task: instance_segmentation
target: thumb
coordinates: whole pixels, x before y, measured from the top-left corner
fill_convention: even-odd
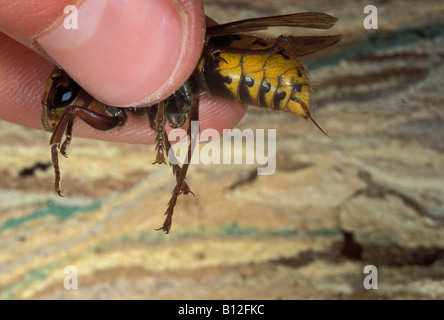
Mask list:
[[[109,105],[124,106],[146,105],[165,98],[180,87],[190,75],[197,64],[202,49],[205,29],[203,7],[201,1],[191,0],[108,0],[104,1],[86,0],[73,7],[71,11],[64,12],[59,0],[45,0],[34,3],[42,8],[43,14],[36,16],[27,15],[27,19],[11,19],[2,26],[6,33],[40,52],[44,51],[49,56],[95,98]],[[37,25],[42,29],[29,32],[30,25]],[[22,10],[29,10],[29,1],[23,1],[27,7]],[[0,11],[0,20],[4,19]]]

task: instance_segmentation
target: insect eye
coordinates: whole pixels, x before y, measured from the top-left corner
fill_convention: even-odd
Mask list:
[[[57,87],[52,99],[51,104],[54,109],[56,108],[65,107],[69,105],[77,96],[79,92],[80,87],[75,83],[71,83],[69,87],[59,86]]]

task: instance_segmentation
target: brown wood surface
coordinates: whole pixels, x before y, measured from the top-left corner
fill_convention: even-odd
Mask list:
[[[314,85],[313,117],[331,137],[326,137],[310,123],[288,114],[251,109],[237,128],[277,129],[277,171],[271,176],[254,175],[257,165],[192,165],[187,177],[195,196],[180,196],[169,236],[153,230],[163,223],[163,214],[175,181],[168,166],[151,166],[155,156],[152,146],[118,144],[74,138],[67,158],[61,161],[65,198],[54,196],[52,167],[20,178],[19,170],[50,159],[47,133],[0,122],[0,299],[117,299],[126,298],[149,299],[380,299],[419,298],[444,299],[444,77],[444,37],[427,37],[427,30],[436,30],[444,19],[444,2],[429,0],[425,7],[414,1],[378,1],[379,31],[370,31],[362,28],[364,1],[206,0],[206,13],[220,23],[251,17],[307,11],[322,11],[340,18],[331,34],[344,33],[344,41],[312,60],[314,64],[325,55],[340,57],[326,66],[311,69],[310,76]],[[365,265],[377,265],[379,273],[378,290],[366,290],[363,286]],[[67,264],[78,268],[78,290],[66,290],[63,285]],[[280,29],[270,32],[275,35],[289,30]]]

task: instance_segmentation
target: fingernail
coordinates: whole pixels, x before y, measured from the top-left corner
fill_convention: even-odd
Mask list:
[[[89,93],[106,104],[119,106],[140,105],[161,90],[175,71],[186,43],[187,18],[185,10],[173,1],[159,0],[86,0],[77,9],[77,28],[69,28],[63,23],[38,38],[37,43]],[[72,15],[64,19],[74,19]]]

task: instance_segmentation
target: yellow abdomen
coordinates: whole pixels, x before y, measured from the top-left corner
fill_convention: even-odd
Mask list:
[[[206,57],[201,66],[201,71],[209,93],[231,100],[241,102],[246,104],[294,113],[305,118],[309,115],[309,105],[310,87],[305,68],[297,59],[288,54],[283,50],[274,50],[274,45],[277,40],[265,40],[260,37],[243,36],[233,36],[213,37],[208,40],[210,44],[217,47],[219,41],[221,46],[227,49],[214,52],[213,57]]]

